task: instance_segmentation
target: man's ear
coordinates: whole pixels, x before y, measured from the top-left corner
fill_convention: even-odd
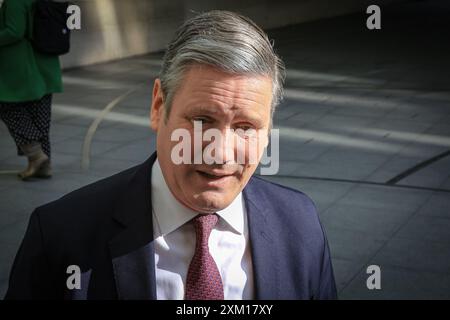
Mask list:
[[[150,124],[151,128],[155,131],[158,131],[159,126],[165,115],[163,96],[163,94],[161,86],[161,82],[159,78],[157,78],[154,83],[153,91],[152,96],[152,100],[150,116]]]

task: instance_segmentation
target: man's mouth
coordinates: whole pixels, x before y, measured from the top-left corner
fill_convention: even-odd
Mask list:
[[[235,175],[233,174],[235,173],[231,173],[216,171],[212,171],[208,172],[197,170],[198,173],[202,176],[209,179],[218,180],[222,178],[223,178]]]

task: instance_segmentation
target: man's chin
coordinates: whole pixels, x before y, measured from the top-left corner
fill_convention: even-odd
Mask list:
[[[205,213],[213,213],[224,209],[231,204],[235,197],[231,198],[228,192],[221,192],[216,190],[214,191],[208,191],[195,195],[193,200],[196,210]]]

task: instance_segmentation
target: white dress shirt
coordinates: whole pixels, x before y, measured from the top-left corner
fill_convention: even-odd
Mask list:
[[[174,299],[180,300],[184,299],[185,285],[188,268],[194,254],[196,238],[192,220],[198,213],[184,206],[176,200],[165,181],[157,158],[152,168],[151,189],[155,256],[156,288],[158,300]],[[243,299],[248,300],[254,298],[254,292],[252,262],[248,235],[247,214],[241,192],[228,207],[218,212],[219,220],[216,226],[212,231],[209,240],[209,250],[217,265],[222,278],[225,299]]]

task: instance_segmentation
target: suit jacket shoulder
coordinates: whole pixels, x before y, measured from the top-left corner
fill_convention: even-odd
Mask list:
[[[256,281],[271,287],[271,292],[261,298],[270,298],[274,296],[283,299],[333,299],[337,296],[330,254],[325,233],[320,221],[315,205],[309,197],[300,191],[268,181],[258,177],[252,177],[244,190],[244,197],[246,201],[249,223],[249,228],[254,229],[250,233],[256,275],[265,273],[271,275],[270,281],[262,278]],[[264,293],[265,288],[256,288]]]
[[[250,185],[255,196],[252,198],[258,198],[263,208],[272,215],[272,219],[278,221],[283,225],[283,229],[278,230],[288,230],[292,229],[292,232],[297,232],[299,237],[311,243],[311,245],[315,244],[322,245],[324,233],[320,222],[316,207],[312,199],[304,193],[298,190],[266,180],[262,178],[253,176]]]
[[[130,179],[140,166],[136,166],[111,176],[92,183],[71,192],[58,199],[36,208],[37,213],[40,215],[40,219],[49,223],[62,224],[69,226],[81,224],[86,227],[94,221],[111,217],[112,209],[123,194]]]

